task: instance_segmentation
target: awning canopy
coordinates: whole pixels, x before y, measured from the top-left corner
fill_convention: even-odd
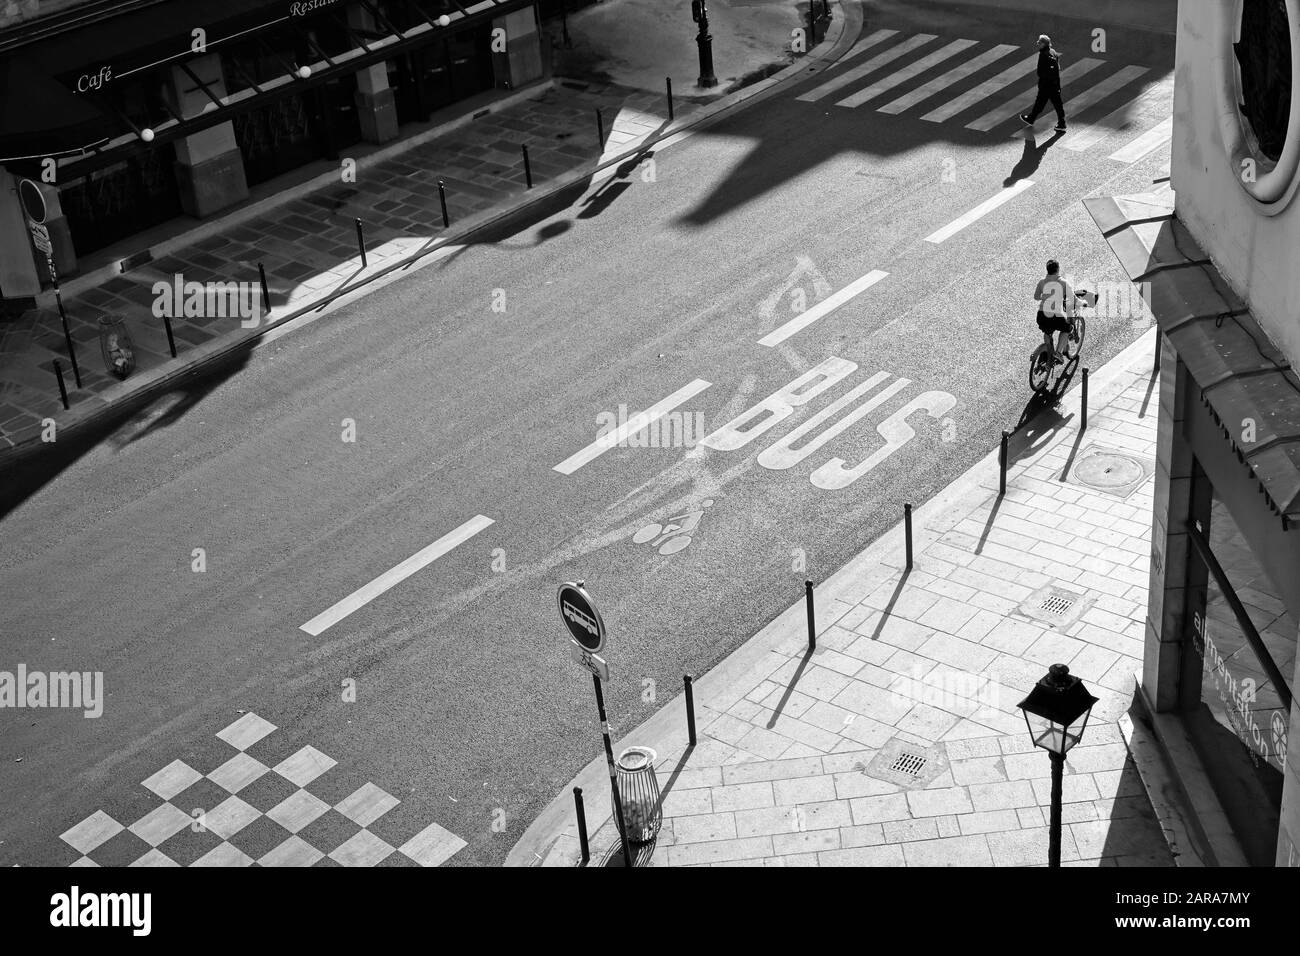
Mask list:
[[[0,162],[38,159],[47,156],[79,152],[106,141],[118,127],[88,99],[78,96],[50,77],[35,64],[20,58],[7,58],[0,62],[0,89],[5,92],[0,98]]]
[[[1222,428],[1225,441],[1256,480],[1270,507],[1287,522],[1300,522],[1300,381],[1284,353],[1276,348],[1185,226],[1174,216],[1171,191],[1157,193],[1085,200],[1085,205],[1133,282],[1150,284],[1150,306],[1160,329],[1169,339],[1199,387],[1201,398]],[[1248,419],[1255,423],[1255,442],[1242,441],[1242,422]]]

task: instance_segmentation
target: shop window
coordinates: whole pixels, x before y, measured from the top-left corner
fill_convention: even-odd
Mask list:
[[[1285,0],[1243,0],[1239,42],[1234,44],[1240,79],[1241,111],[1251,127],[1263,155],[1275,163],[1281,156],[1287,135],[1292,91],[1291,36]]]
[[[1287,613],[1275,585],[1263,571],[1223,501],[1212,492],[1204,539],[1227,581],[1220,582],[1196,556],[1189,560],[1191,644],[1201,665],[1198,685],[1184,688],[1186,726],[1251,865],[1268,866],[1274,862],[1287,742],[1288,708],[1264,661],[1268,659],[1287,680],[1294,671],[1297,624]],[[1245,627],[1228,599],[1229,590],[1245,612],[1246,620],[1262,640],[1265,652],[1262,656],[1253,648]],[[1196,481],[1209,482],[1200,471]]]
[[[66,215],[77,255],[84,256],[167,221],[181,214],[171,150],[150,150],[123,162],[60,185],[60,203]]]

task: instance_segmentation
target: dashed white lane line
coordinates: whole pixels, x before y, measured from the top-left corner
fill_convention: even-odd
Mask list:
[[[1135,139],[1109,156],[1110,160],[1125,163],[1133,163],[1172,140],[1173,117],[1170,116],[1148,131]]]
[[[709,387],[712,383],[700,379],[696,379],[659,402],[632,417],[619,427],[600,436],[593,442],[555,466],[553,470],[565,475],[570,475],[610,449],[623,443],[629,436],[638,432]]]
[[[926,237],[924,240],[938,245],[1012,199],[1017,195],[1033,185],[1032,180],[1022,180],[1006,188],[946,226]]]
[[[313,636],[317,636],[372,600],[390,589],[494,523],[492,519],[480,515],[476,516],[354,592],[303,625],[300,629]]]
[[[888,272],[874,270],[803,312],[759,340],[758,344],[770,347],[776,346],[808,326],[832,312],[870,287],[888,276]]]

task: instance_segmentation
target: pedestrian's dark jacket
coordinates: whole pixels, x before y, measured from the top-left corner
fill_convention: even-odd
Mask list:
[[[1040,88],[1050,91],[1060,91],[1060,78],[1059,55],[1054,49],[1049,47],[1040,51],[1037,67],[1037,75]]]

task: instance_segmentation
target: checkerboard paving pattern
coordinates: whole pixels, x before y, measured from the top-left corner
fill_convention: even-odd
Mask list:
[[[269,765],[261,759],[277,751],[268,741],[277,726],[250,711],[215,735],[222,749],[213,754],[206,774],[183,760],[173,760],[141,782],[153,806],[128,825],[101,808],[62,834],[60,839],[80,855],[70,866],[247,866],[300,867],[326,865],[365,867],[396,865],[439,866],[460,851],[467,843],[435,822],[419,827],[395,811],[402,802],[371,781],[353,789],[335,769],[337,761],[311,745],[304,746]],[[187,805],[203,808],[187,813]]]

